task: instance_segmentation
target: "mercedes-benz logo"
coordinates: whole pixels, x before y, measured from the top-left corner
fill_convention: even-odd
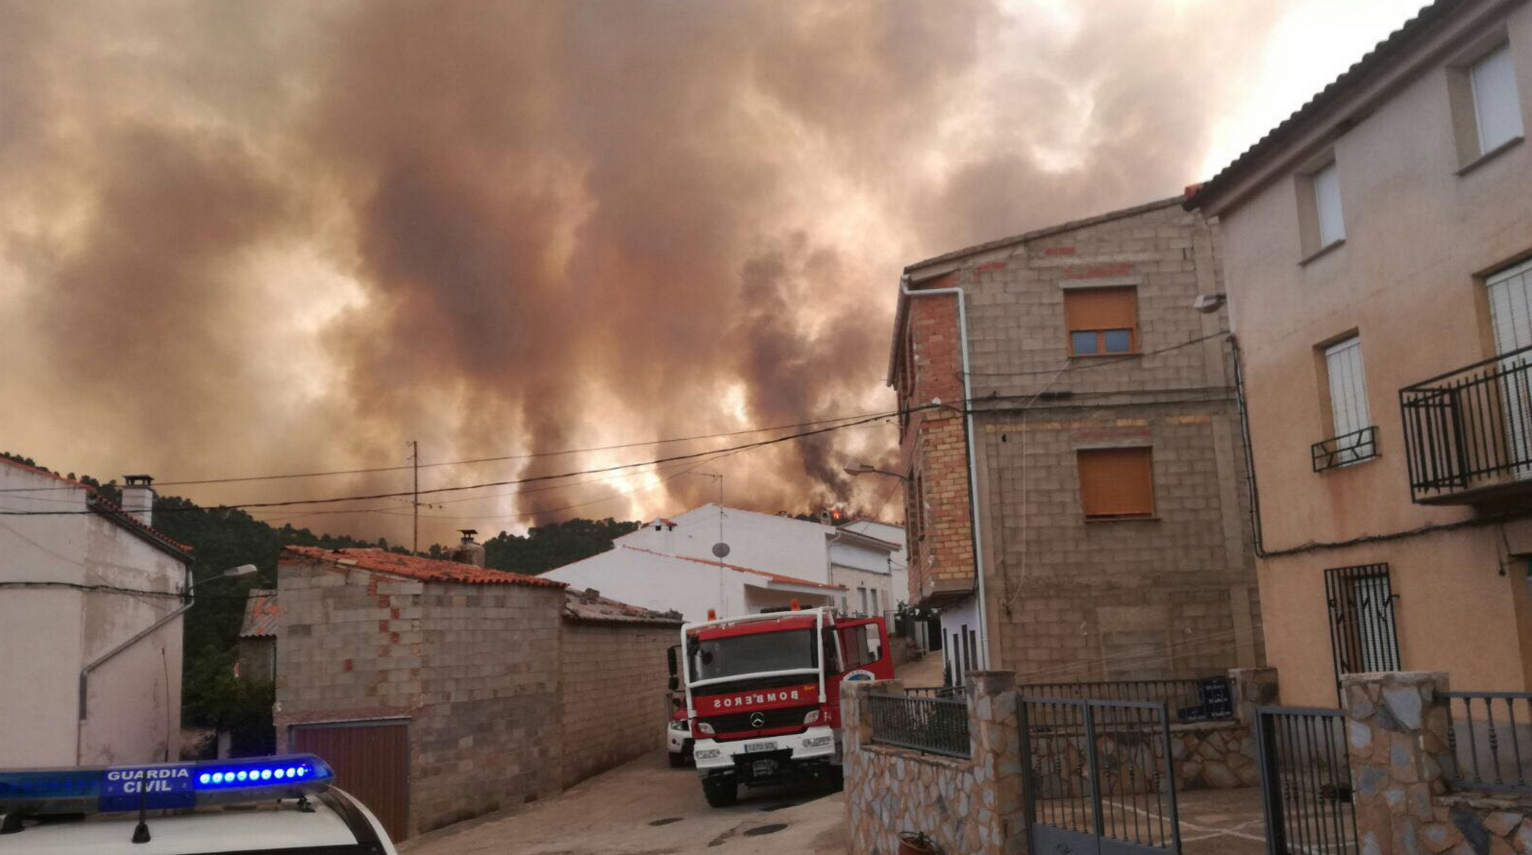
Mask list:
[[[751,715],[750,722],[751,726],[756,729],[763,729],[766,721],[762,713],[757,712]]]

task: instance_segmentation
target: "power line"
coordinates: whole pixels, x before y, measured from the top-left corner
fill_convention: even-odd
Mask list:
[[[721,453],[750,450],[876,422],[900,414],[900,410],[868,416],[852,422],[827,426],[736,446],[672,456],[648,461],[628,463],[557,474],[435,488],[418,491],[421,495],[451,493],[493,487],[548,482],[582,475],[608,473],[707,457]],[[325,504],[395,498],[416,495],[415,491],[403,491],[308,499],[223,504],[210,506],[169,507],[158,509],[157,513],[228,510]],[[0,516],[55,516],[89,514],[94,510],[24,511],[0,508]],[[937,406],[933,404],[910,408],[910,413]]]
[[[1071,372],[1087,370],[1133,361],[1177,350],[1229,335],[1230,331],[1220,330],[1213,333],[1186,341],[1153,350],[1110,358],[1096,359],[1085,362],[1066,362],[1062,368],[1001,372],[968,372],[973,377],[1015,377],[1041,375],[1052,375],[1058,372]]]
[[[629,442],[602,446],[556,450],[515,455],[507,455],[444,461],[418,464],[422,468],[429,468],[536,459],[577,454],[732,437],[773,431],[814,427],[865,418],[875,414],[865,413],[854,415],[763,427],[755,427],[717,433]],[[211,485],[336,476],[399,472],[413,469],[412,465],[389,466],[264,475],[175,480],[156,480],[157,487]],[[65,484],[60,486],[4,489],[0,493],[12,493],[69,489]],[[897,411],[878,416],[897,415]]]

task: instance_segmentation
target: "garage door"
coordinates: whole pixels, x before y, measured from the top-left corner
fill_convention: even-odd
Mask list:
[[[292,751],[317,754],[332,767],[336,776],[336,785],[362,802],[379,820],[394,840],[402,840],[407,836],[408,822],[409,747],[406,722],[401,720],[342,722],[295,726],[292,732]]]

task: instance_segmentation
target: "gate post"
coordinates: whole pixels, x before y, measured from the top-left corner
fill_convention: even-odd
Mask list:
[[[1022,795],[1022,761],[1015,673],[1007,671],[969,672],[967,691],[970,712],[972,751],[977,775],[994,781],[994,805],[981,804],[978,808],[982,814],[992,811],[1004,836],[1003,840],[993,841],[999,853],[1019,853],[1025,851],[1026,825]]]
[[[1434,823],[1434,798],[1445,794],[1455,761],[1448,742],[1449,716],[1448,699],[1441,694],[1450,689],[1447,673],[1384,672],[1343,676],[1342,683],[1358,839],[1363,852],[1390,855],[1420,852],[1424,843],[1423,827]]]

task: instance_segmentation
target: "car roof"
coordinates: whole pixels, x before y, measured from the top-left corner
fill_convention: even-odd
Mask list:
[[[225,806],[182,811],[150,811],[145,819],[152,839],[140,845],[130,842],[139,816],[135,813],[100,814],[77,820],[28,824],[22,832],[0,836],[0,855],[15,853],[78,853],[84,855],[195,855],[335,846],[358,846],[358,836],[331,803],[330,794],[356,805],[355,800],[333,788],[326,793],[309,800],[313,812],[301,810],[294,799],[248,806]]]

